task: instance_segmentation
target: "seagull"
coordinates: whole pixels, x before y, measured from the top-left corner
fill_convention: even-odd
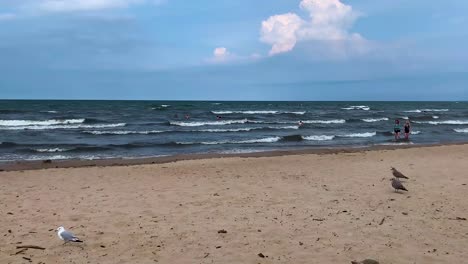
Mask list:
[[[393,188],[394,188],[397,193],[399,189],[400,190],[408,191],[397,178],[392,178],[391,181],[392,181],[391,184]]]
[[[66,229],[62,226],[61,226],[56,229],[59,238],[65,242],[63,243],[72,242],[78,242],[82,243],[83,241],[77,238],[74,234],[69,231],[65,230]]]
[[[401,179],[409,179],[409,178],[393,167],[391,167],[392,173],[396,178]]]

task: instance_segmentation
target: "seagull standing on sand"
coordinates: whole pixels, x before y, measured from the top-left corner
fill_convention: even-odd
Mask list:
[[[401,179],[409,179],[409,178],[393,167],[391,167],[392,173],[396,178]]]
[[[395,190],[395,192],[399,192],[397,191],[400,190],[408,191],[397,178],[392,178],[391,180],[391,184],[392,186]]]
[[[61,226],[57,228],[57,233],[59,238],[65,242],[63,243],[72,242],[83,242],[83,241],[77,238],[74,234],[69,231],[65,230],[65,228]]]

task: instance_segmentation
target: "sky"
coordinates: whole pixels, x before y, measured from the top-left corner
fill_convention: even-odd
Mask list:
[[[427,1],[423,0],[212,0],[0,0],[0,99],[125,99],[182,100],[468,100],[468,0]]]

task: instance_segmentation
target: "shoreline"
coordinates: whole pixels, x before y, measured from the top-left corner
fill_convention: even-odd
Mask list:
[[[233,158],[237,157],[242,158],[277,157],[283,156],[304,155],[310,154],[321,155],[330,155],[342,153],[356,153],[372,151],[422,148],[426,148],[442,146],[447,146],[468,145],[468,142],[458,142],[454,143],[413,144],[409,145],[379,145],[360,147],[321,148],[313,148],[290,150],[282,150],[264,151],[248,153],[212,153],[184,154],[165,156],[153,157],[131,158],[116,158],[88,160],[82,159],[50,160],[9,161],[0,163],[0,171],[12,171],[35,170],[45,169],[68,168],[97,167],[126,166],[173,163],[174,162],[192,160],[205,160],[227,158]]]

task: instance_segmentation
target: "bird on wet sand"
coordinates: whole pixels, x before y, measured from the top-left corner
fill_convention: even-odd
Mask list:
[[[397,178],[392,178],[391,180],[391,184],[392,186],[395,190],[395,192],[399,192],[397,191],[400,190],[408,191],[403,185]]]
[[[395,168],[393,167],[391,167],[392,172],[393,176],[399,179],[409,179],[409,178]]]
[[[66,229],[62,226],[59,226],[56,231],[59,238],[64,241],[64,244],[68,242],[75,242],[82,243],[83,241],[76,237],[72,232],[65,230]]]

